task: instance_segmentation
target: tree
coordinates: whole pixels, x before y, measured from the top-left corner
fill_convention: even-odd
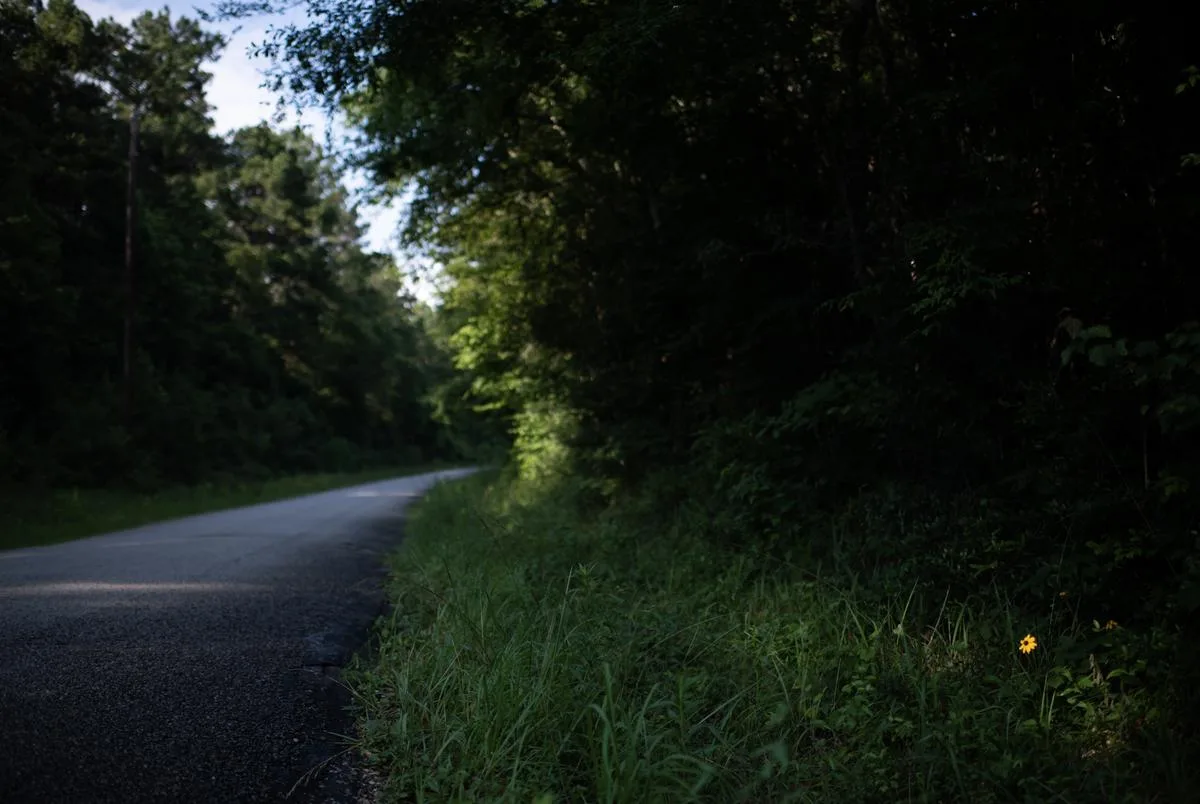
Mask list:
[[[204,86],[211,76],[200,69],[203,63],[214,59],[225,43],[220,36],[205,33],[195,22],[184,19],[173,24],[168,13],[154,14],[147,12],[135,20],[130,30],[110,24],[100,26],[114,50],[114,58],[100,74],[129,121],[126,193],[126,211],[124,269],[125,316],[122,352],[125,421],[128,428],[133,413],[135,332],[137,309],[135,257],[137,194],[137,164],[142,116],[151,115],[153,121],[170,121],[173,126],[182,123],[190,129],[189,150],[197,145],[195,136],[200,132],[207,134],[208,122]],[[200,144],[197,155],[213,151]]]
[[[1106,544],[1107,556],[1154,555],[1152,572],[1078,552],[1079,572],[1132,607],[1148,589],[1200,588],[1194,573],[1178,574],[1189,539],[1167,490],[1197,470],[1184,455],[1191,440],[1191,331],[1197,287],[1187,267],[1196,246],[1196,174],[1181,170],[1180,156],[1195,149],[1185,126],[1196,99],[1174,93],[1192,59],[1186,33],[1164,9],[1113,4],[841,3],[610,2],[602,4],[412,0],[399,8],[328,2],[310,4],[312,25],[283,27],[267,50],[282,57],[278,86],[346,108],[363,132],[359,158],[384,184],[417,188],[406,237],[443,264],[456,283],[448,297],[459,364],[476,374],[475,392],[517,412],[520,450],[540,450],[553,432],[591,472],[630,483],[662,468],[705,461],[732,505],[763,499],[743,521],[808,535],[810,516],[833,516],[864,499],[1004,500],[1003,527],[1045,535],[1040,544]],[[980,535],[967,549],[979,566],[1006,567],[1008,581],[1049,562],[1050,556]],[[1050,353],[1065,307],[1091,340]],[[931,525],[933,543],[904,549],[939,556],[951,534]],[[965,558],[943,574],[973,586]],[[739,478],[770,479],[752,494]]]
[[[418,460],[443,446],[425,400],[430,386],[419,358],[423,337],[390,257],[365,251],[357,213],[330,162],[306,136],[259,127],[238,132],[227,142],[211,133],[204,66],[224,43],[192,21],[147,12],[126,28],[107,20],[95,25],[71,3],[55,0],[47,8],[6,0],[0,7],[4,197],[0,201],[0,312],[6,336],[0,346],[0,446],[3,480],[60,484],[196,482],[215,477],[354,467]],[[132,307],[130,246],[137,238],[137,305]],[[137,134],[136,166],[130,158],[131,126]]]

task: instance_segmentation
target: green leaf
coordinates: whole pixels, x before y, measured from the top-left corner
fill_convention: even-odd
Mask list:
[[[1112,344],[1101,344],[1088,349],[1088,355],[1089,362],[1098,367],[1108,367],[1120,354],[1119,350]]]

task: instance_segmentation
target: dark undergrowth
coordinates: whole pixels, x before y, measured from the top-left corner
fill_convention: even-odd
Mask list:
[[[1083,617],[1069,588],[1041,613],[1020,607],[997,585],[963,601],[916,584],[903,591],[885,577],[815,570],[815,563],[782,559],[765,547],[729,549],[712,537],[712,522],[687,505],[664,511],[653,494],[602,508],[573,482],[530,482],[492,473],[437,487],[412,513],[405,546],[393,561],[394,614],[381,624],[379,652],[349,675],[359,707],[362,749],[385,776],[387,801],[536,801],[1101,802],[1192,801],[1199,781],[1194,747],[1175,716],[1184,704],[1163,669],[1175,648],[1168,632]]]

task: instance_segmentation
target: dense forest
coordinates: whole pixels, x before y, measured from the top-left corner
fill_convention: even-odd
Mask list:
[[[266,50],[281,57],[279,87],[345,106],[362,128],[360,159],[385,184],[416,183],[407,237],[439,257],[455,282],[446,302],[462,321],[453,337],[460,365],[477,372],[476,393],[516,411],[517,458],[531,471],[577,467],[608,494],[672,467],[691,467],[677,494],[700,482],[728,539],[763,534],[821,552],[811,521],[833,516],[871,520],[857,553],[874,562],[920,562],[922,577],[972,588],[1002,581],[1034,601],[1061,587],[1065,572],[1129,616],[1192,618],[1200,603],[1192,497],[1200,342],[1193,258],[1198,246],[1197,82],[1188,33],[1155,4],[960,2],[480,2],[314,3],[312,27],[284,29]]]
[[[356,210],[329,157],[303,131],[277,131],[264,124],[222,137],[214,133],[205,96],[206,65],[225,44],[192,20],[145,12],[127,28],[108,20],[94,22],[68,1],[0,3],[0,404],[0,480],[25,486],[143,486],[404,464],[461,455],[478,424],[449,383],[453,371],[443,339],[429,323],[436,317],[407,295],[392,256],[365,251]]]
[[[1171,689],[1155,704],[1173,741],[1194,739],[1200,571],[1196,524],[1196,427],[1200,422],[1200,281],[1192,267],[1200,247],[1196,53],[1192,36],[1164,4],[926,0],[552,2],[547,0],[413,0],[380,4],[310,2],[311,24],[282,28],[268,45],[279,90],[347,110],[362,132],[358,158],[383,184],[416,190],[406,238],[439,260],[454,282],[445,302],[460,322],[451,340],[479,398],[514,411],[515,458],[527,476],[583,478],[595,505],[649,493],[653,511],[699,510],[695,538],[824,568],[918,601],[999,599],[1026,622],[1112,623],[1054,646],[1054,658],[1086,687]],[[1138,662],[1108,677],[1117,653]],[[1121,648],[1104,642],[1120,623]]]
[[[223,140],[208,132],[202,65],[221,43],[191,23],[146,15],[130,29],[90,22],[65,0],[45,8],[3,3],[0,259],[4,378],[0,399],[0,453],[5,471],[63,480],[111,473],[192,476],[221,469],[314,467],[409,449],[430,453],[505,421],[521,477],[546,489],[570,481],[583,511],[622,509],[675,528],[684,514],[694,549],[754,562],[748,589],[777,566],[802,567],[884,600],[907,600],[905,616],[928,626],[953,602],[977,611],[982,634],[1066,634],[1022,644],[1052,665],[1040,695],[1071,712],[1072,736],[1042,740],[1044,787],[1025,786],[1037,751],[963,754],[946,789],[928,773],[926,800],[1147,800],[1189,789],[1200,716],[1200,535],[1196,530],[1200,408],[1200,114],[1200,73],[1191,34],[1166,4],[995,0],[690,0],[399,0],[384,4],[311,0],[308,25],[282,26],[261,48],[281,94],[346,114],[358,133],[353,159],[385,189],[415,193],[403,236],[451,280],[437,313],[397,303],[394,266],[361,248],[353,212],[317,147],[301,135],[256,128]],[[128,130],[132,110],[142,113],[134,294],[122,288]],[[875,755],[888,774],[907,780],[934,749],[883,724]],[[901,800],[900,788],[841,788],[829,800]],[[136,310],[131,363],[123,364],[122,325],[130,297]],[[952,670],[1002,686],[978,656]],[[232,1],[222,11],[232,17],[270,11],[271,3]],[[1135,784],[1116,795],[1103,774],[1120,764]],[[804,735],[844,746],[830,717]],[[1154,770],[1132,757],[1172,757]]]

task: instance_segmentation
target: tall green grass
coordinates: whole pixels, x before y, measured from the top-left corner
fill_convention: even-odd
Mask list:
[[[282,499],[389,478],[420,473],[446,467],[430,466],[382,469],[359,472],[303,475],[252,482],[230,482],[168,489],[150,493],[111,490],[63,489],[46,491],[0,486],[0,550],[56,543],[185,516]]]
[[[378,652],[347,675],[359,708],[361,748],[386,779],[386,801],[606,802],[1050,802],[1195,801],[1197,775],[1160,719],[1166,699],[1138,681],[1138,636],[1113,627],[1075,621],[1068,606],[1039,622],[1022,621],[999,593],[975,608],[910,595],[882,596],[846,580],[817,578],[800,567],[773,565],[752,551],[730,552],[695,536],[696,523],[679,516],[670,527],[652,530],[618,510],[584,513],[569,486],[530,488],[492,473],[437,487],[414,511],[390,581],[395,613],[380,623]],[[1026,634],[1040,643],[1027,655],[1017,649]],[[1082,646],[1092,665],[1073,662]]]

